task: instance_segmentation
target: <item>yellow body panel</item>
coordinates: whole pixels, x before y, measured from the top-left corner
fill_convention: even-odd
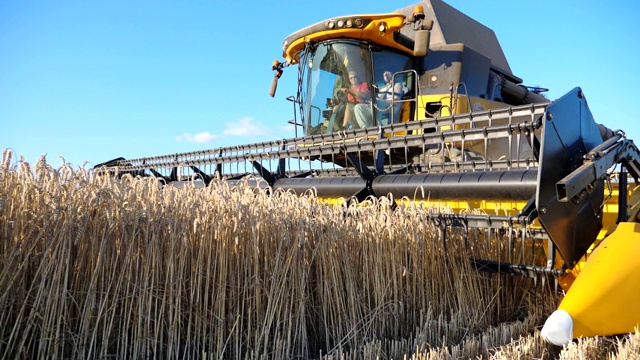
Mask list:
[[[299,53],[307,43],[325,40],[343,38],[348,38],[362,40],[368,40],[378,45],[388,46],[409,54],[413,53],[412,49],[407,48],[395,41],[393,33],[398,31],[404,26],[405,16],[397,13],[390,14],[366,15],[354,15],[341,18],[362,19],[371,20],[364,28],[348,27],[328,29],[321,31],[312,31],[296,39],[293,39],[289,44],[285,43],[283,56],[291,64],[296,64],[299,60]],[[387,31],[381,32],[380,26],[384,24]]]
[[[425,115],[426,107],[428,103],[434,103],[441,102],[443,106],[438,117],[444,117],[461,114],[468,114],[470,111],[469,103],[475,111],[504,108],[508,106],[504,103],[492,101],[476,97],[468,97],[465,95],[458,95],[455,99],[449,94],[430,94],[426,95],[419,95],[417,98],[416,112],[414,118],[418,120],[430,120]],[[404,110],[400,113],[399,122],[408,122],[410,119],[409,112]],[[406,135],[405,130],[392,133],[396,136],[402,136]],[[440,130],[449,130],[450,126],[442,126]],[[407,105],[402,108],[409,108]],[[404,104],[409,104],[405,102]]]
[[[558,309],[563,310],[570,314],[573,320],[573,330],[574,338],[583,337],[620,334],[634,331],[634,327],[640,326],[640,262],[638,261],[640,252],[640,224],[624,222],[619,224],[613,233],[603,240],[589,257]]]
[[[463,214],[478,213],[503,216],[514,216],[518,214],[521,208],[523,208],[526,202],[514,201],[503,201],[499,199],[475,200],[467,200],[463,199],[455,200],[412,200],[406,199],[396,199],[401,204],[406,204],[410,203],[419,204],[427,208],[441,209],[445,212],[450,212],[456,214]]]
[[[449,94],[429,94],[427,95],[419,95],[417,99],[416,120],[430,120],[425,115],[425,111],[428,103],[435,103],[440,102],[443,106],[438,117],[445,117],[453,115],[466,114],[470,113],[472,109],[475,111],[504,108],[508,106],[504,103],[492,101],[476,97],[468,97],[465,95],[458,95],[454,98]],[[401,114],[400,122],[405,122],[409,120],[408,114]],[[394,136],[403,136],[407,132],[395,132]],[[449,130],[450,126],[441,126],[440,130]],[[456,129],[462,128],[459,125]]]
[[[527,202],[513,201],[489,200],[466,201],[468,200],[451,200],[447,201],[441,200],[412,200],[404,198],[402,199],[395,199],[399,205],[417,204],[426,208],[432,208],[442,210],[447,213],[462,214],[478,213],[502,216],[515,216]],[[321,198],[320,201],[330,204],[343,204],[347,199],[341,197],[339,198]]]
[[[426,119],[425,115],[425,110],[427,103],[440,102],[444,105],[440,112],[440,117],[444,117],[454,115],[471,113],[471,110],[480,111],[492,109],[504,108],[510,106],[504,103],[494,101],[472,96],[468,98],[466,95],[458,95],[452,98],[450,94],[429,94],[427,95],[420,95],[418,98],[418,119],[422,120]]]

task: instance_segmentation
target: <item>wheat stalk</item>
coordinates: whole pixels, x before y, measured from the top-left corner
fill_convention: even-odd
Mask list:
[[[54,169],[42,158],[33,168],[22,160],[11,166],[12,151],[4,150],[0,175],[0,358],[200,358],[223,359],[339,358],[343,359],[386,358],[438,359],[443,358],[537,358],[550,354],[536,329],[558,302],[552,291],[525,279],[479,274],[467,260],[471,257],[518,258],[518,252],[503,245],[499,234],[488,232],[471,234],[449,229],[444,244],[441,229],[428,219],[433,209],[411,203],[391,211],[387,200],[368,199],[364,205],[344,207],[320,203],[311,192],[301,197],[285,192],[270,193],[242,184],[232,187],[223,182],[212,182],[208,188],[159,186],[155,179],[94,177],[89,171],[66,164]],[[559,352],[559,356],[628,359],[638,354],[638,333],[621,340],[583,340]]]

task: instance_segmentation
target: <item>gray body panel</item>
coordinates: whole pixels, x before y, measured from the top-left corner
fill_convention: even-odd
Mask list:
[[[435,21],[431,31],[430,48],[452,44],[461,43],[491,60],[492,67],[517,83],[522,82],[512,72],[496,35],[494,31],[440,0],[425,0],[397,11],[407,16],[412,16],[415,6],[420,5],[424,7],[426,19]],[[403,36],[411,39],[415,39],[415,32],[407,27],[400,31]]]

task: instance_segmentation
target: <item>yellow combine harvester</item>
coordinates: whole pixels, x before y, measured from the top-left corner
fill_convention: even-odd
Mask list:
[[[364,201],[367,197],[389,196],[398,201],[420,201],[436,209],[447,209],[431,216],[443,229],[463,229],[483,239],[499,232],[503,241],[523,250],[507,262],[490,259],[472,261],[483,270],[526,276],[554,278],[567,293],[557,311],[548,319],[541,333],[551,343],[564,344],[580,336],[610,335],[629,332],[640,324],[640,195],[627,187],[628,176],[637,182],[640,175],[640,152],[622,131],[614,131],[595,123],[579,87],[553,102],[541,95],[546,89],[526,87],[512,72],[493,31],[439,0],[428,0],[392,14],[341,16],[312,25],[288,36],[283,45],[283,61],[273,62],[275,75],[270,94],[274,96],[278,79],[286,67],[298,65],[298,95],[287,98],[294,104],[296,138],[172,155],[128,160],[120,158],[96,166],[95,171],[119,175],[154,176],[167,183],[193,181],[204,186],[215,179],[241,181],[302,193],[313,191],[321,198]]]

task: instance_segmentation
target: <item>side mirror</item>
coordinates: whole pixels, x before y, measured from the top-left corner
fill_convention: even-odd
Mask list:
[[[272,97],[274,97],[276,93],[277,86],[278,80],[282,72],[280,71],[275,73],[270,87],[269,94]]]
[[[414,52],[414,56],[419,57],[427,56],[428,52],[430,37],[430,30],[416,30],[413,52]]]
[[[417,21],[415,29],[416,33],[414,41],[414,56],[419,57],[428,56],[428,51],[430,39],[430,31],[433,26],[433,20],[425,20],[422,14],[422,18]]]
[[[272,67],[272,70],[276,71],[275,72],[274,77],[271,84],[269,92],[270,97],[274,97],[276,92],[278,80],[282,74],[283,72],[283,64],[278,61],[279,60],[274,60]]]

